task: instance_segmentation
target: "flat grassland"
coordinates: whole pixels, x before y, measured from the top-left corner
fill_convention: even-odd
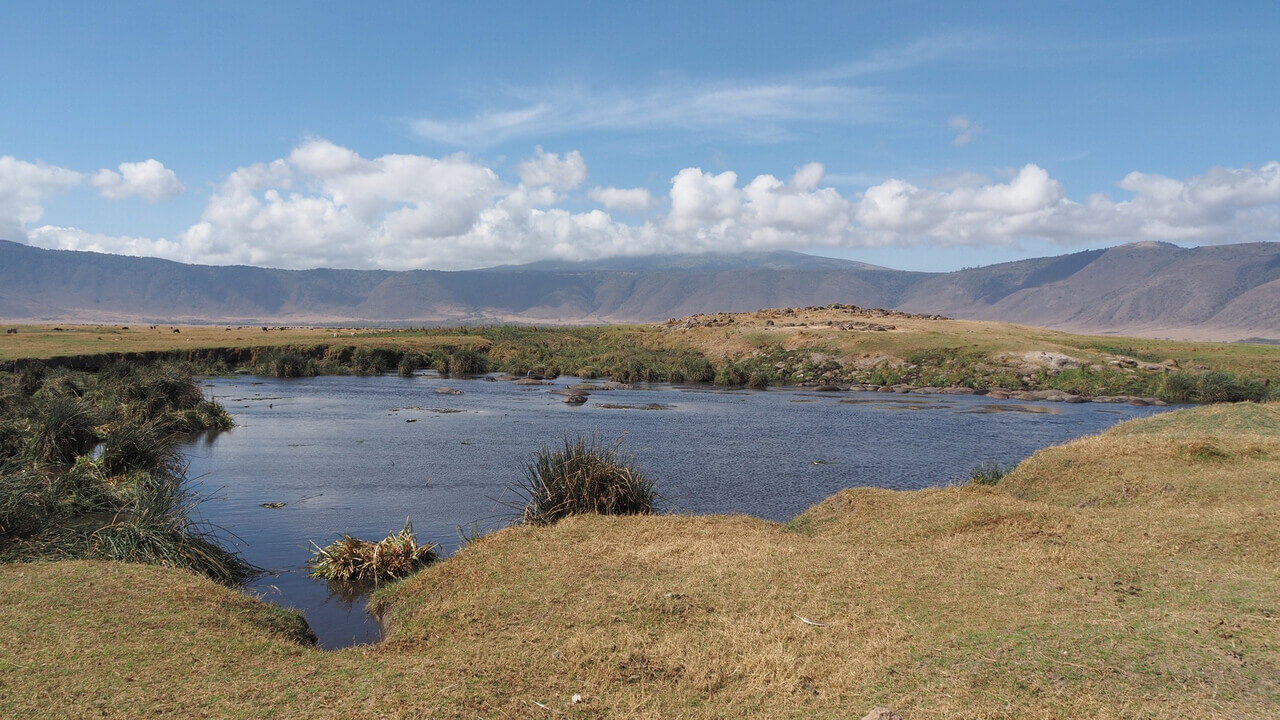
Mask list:
[[[517,326],[406,329],[276,328],[219,326],[16,326],[17,333],[0,335],[0,361],[147,352],[180,353],[219,348],[272,349],[322,346],[396,349],[426,353],[448,346],[486,351],[494,360],[554,365],[565,374],[608,365],[638,352],[656,355],[695,351],[718,363],[761,359],[794,362],[797,356],[828,356],[841,362],[871,367],[878,363],[907,364],[945,354],[960,361],[1009,365],[1004,355],[1041,351],[1066,354],[1088,365],[1123,357],[1151,364],[1175,360],[1180,367],[1241,373],[1258,378],[1280,378],[1280,346],[1240,343],[1191,342],[1108,336],[1088,336],[1004,323],[938,319],[870,310],[833,307],[698,316],[669,324],[585,327]],[[860,324],[893,329],[840,327]]]
[[[841,491],[784,526],[748,517],[573,517],[548,527],[513,527],[492,534],[376,596],[392,628],[383,644],[328,653],[297,644],[278,632],[268,607],[195,575],[157,567],[85,562],[0,565],[0,715],[23,717],[379,717],[858,718],[875,705],[894,707],[907,718],[1274,718],[1280,701],[1280,403],[1203,406],[1121,425],[1105,433],[1038,452],[993,486],[968,485],[909,492],[863,489]]]

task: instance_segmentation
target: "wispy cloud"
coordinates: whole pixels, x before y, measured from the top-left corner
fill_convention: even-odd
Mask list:
[[[728,134],[747,142],[771,143],[793,138],[796,125],[819,122],[862,124],[886,120],[900,104],[894,92],[863,81],[871,77],[926,64],[974,47],[976,42],[972,37],[942,36],[882,51],[863,59],[791,76],[710,82],[679,78],[631,88],[599,88],[582,84],[495,88],[495,94],[505,106],[480,110],[468,116],[452,118],[430,117],[411,120],[412,132],[425,139],[461,147],[485,147],[518,138],[542,138],[571,133],[598,131],[639,132],[673,130]]]

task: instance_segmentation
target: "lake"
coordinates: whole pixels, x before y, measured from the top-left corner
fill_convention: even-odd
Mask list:
[[[344,533],[375,541],[411,520],[420,542],[438,543],[444,556],[461,544],[460,528],[488,531],[508,525],[518,513],[511,489],[534,451],[580,433],[623,440],[623,447],[656,482],[667,512],[748,514],[784,522],[840,489],[862,485],[907,490],[964,481],[978,462],[1016,463],[1036,450],[1108,428],[1118,422],[1159,412],[1165,408],[1104,404],[1031,403],[974,396],[909,395],[868,392],[819,393],[804,389],[732,390],[707,386],[639,385],[633,390],[594,391],[584,406],[570,406],[549,391],[580,381],[561,377],[550,386],[523,386],[484,379],[444,379],[429,373],[410,378],[338,376],[288,380],[243,377],[207,380],[206,389],[235,417],[236,428],[183,446],[189,476],[206,499],[198,517],[222,529],[249,562],[272,571],[250,583],[247,590],[270,601],[302,610],[326,649],[378,640],[378,624],[364,612],[364,599],[331,595],[323,582],[309,579],[303,566],[314,542],[324,546]],[[463,394],[437,394],[445,386]]]

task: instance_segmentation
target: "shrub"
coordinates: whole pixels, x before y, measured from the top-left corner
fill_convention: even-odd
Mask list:
[[[570,515],[592,513],[612,515],[648,514],[653,511],[656,495],[653,482],[628,460],[620,455],[618,445],[605,445],[596,437],[579,436],[575,439],[565,439],[562,449],[553,450],[545,448],[534,455],[532,462],[526,467],[525,478],[517,490],[526,499],[520,522],[537,525],[550,524]]]
[[[969,479],[972,484],[991,486],[997,485],[1011,469],[994,462],[986,462],[984,461],[976,466],[971,470]]]
[[[435,545],[419,545],[407,518],[404,529],[397,533],[390,533],[380,542],[364,541],[346,534],[323,548],[312,543],[315,552],[307,564],[312,577],[344,583],[365,584],[402,578],[438,559]]]

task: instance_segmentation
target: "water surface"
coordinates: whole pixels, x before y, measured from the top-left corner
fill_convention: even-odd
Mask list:
[[[871,486],[907,490],[963,480],[978,462],[1014,463],[1041,448],[1100,431],[1120,421],[1159,412],[1159,408],[1093,404],[1029,403],[972,396],[929,396],[855,392],[821,393],[800,389],[732,390],[701,386],[643,385],[631,390],[593,392],[585,406],[568,406],[550,391],[579,381],[561,377],[551,386],[524,386],[481,379],[443,379],[430,374],[413,377],[324,377],[290,380],[243,378],[209,380],[208,389],[236,419],[236,428],[185,447],[190,475],[211,498],[200,507],[202,518],[237,536],[246,560],[274,571],[251,584],[249,590],[273,602],[302,609],[325,648],[377,640],[377,625],[364,611],[364,599],[330,595],[324,583],[309,579],[303,569],[312,541],[324,546],[343,533],[378,540],[410,518],[420,541],[438,543],[446,556],[460,544],[459,527],[493,530],[510,523],[516,497],[510,490],[533,451],[581,432],[625,441],[625,448],[655,480],[669,510],[690,513],[744,513],[783,522],[844,487]],[[436,393],[443,386],[463,391],[460,396]]]

